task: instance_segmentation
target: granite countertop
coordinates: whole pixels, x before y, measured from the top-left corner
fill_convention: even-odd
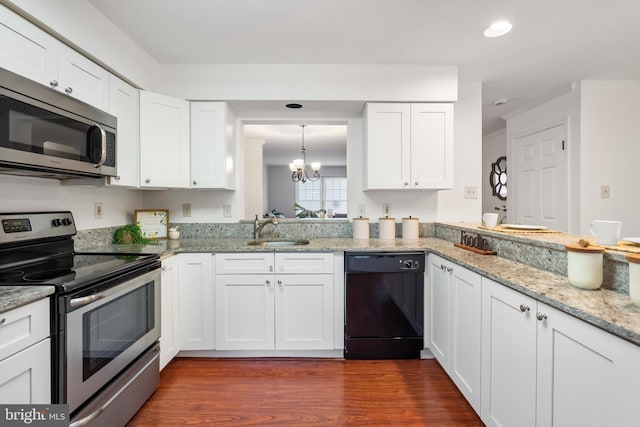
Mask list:
[[[480,255],[454,246],[452,241],[431,237],[408,241],[401,239],[389,240],[373,239],[360,241],[349,238],[313,238],[308,245],[280,247],[253,246],[246,244],[252,239],[246,238],[200,238],[162,241],[148,245],[109,245],[93,248],[85,252],[158,254],[164,257],[175,253],[230,252],[320,252],[364,251],[425,251],[434,253],[459,264],[493,280],[623,338],[640,346],[640,308],[634,305],[628,295],[603,288],[596,290],[583,290],[570,285],[567,277],[501,257]],[[445,224],[456,230],[473,231],[534,245],[563,250],[566,244],[574,243],[581,237],[567,234],[507,235],[477,228],[478,224]],[[0,308],[4,300],[0,293]],[[612,254],[623,258],[624,254]]]
[[[47,297],[53,294],[56,289],[52,286],[0,286],[0,313],[5,312]]]

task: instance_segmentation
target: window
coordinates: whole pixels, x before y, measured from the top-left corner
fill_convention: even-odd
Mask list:
[[[305,183],[298,182],[296,186],[296,202],[308,210],[317,211],[321,209],[327,210],[332,209],[335,215],[342,214],[346,216],[347,212],[347,177],[321,177],[318,181],[314,182],[308,181]]]

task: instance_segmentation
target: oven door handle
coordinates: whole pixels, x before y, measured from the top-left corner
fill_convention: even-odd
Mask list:
[[[104,298],[106,296],[102,294],[95,294],[89,296],[71,299],[69,303],[72,308],[76,308],[81,307],[87,305]]]

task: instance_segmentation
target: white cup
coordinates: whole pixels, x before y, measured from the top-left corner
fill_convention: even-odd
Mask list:
[[[622,222],[618,221],[594,220],[589,226],[589,232],[596,238],[596,244],[613,246],[616,245],[619,239],[621,230]]]
[[[499,215],[496,213],[484,213],[482,216],[482,220],[485,226],[488,227],[495,227],[497,226],[498,218]]]

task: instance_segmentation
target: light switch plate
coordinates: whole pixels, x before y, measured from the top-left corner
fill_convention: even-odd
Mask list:
[[[476,186],[466,186],[464,189],[464,198],[467,199],[477,199],[478,196],[477,191],[478,191]]]
[[[191,217],[192,213],[191,212],[191,204],[189,203],[183,203],[182,208],[183,213],[183,217]]]

